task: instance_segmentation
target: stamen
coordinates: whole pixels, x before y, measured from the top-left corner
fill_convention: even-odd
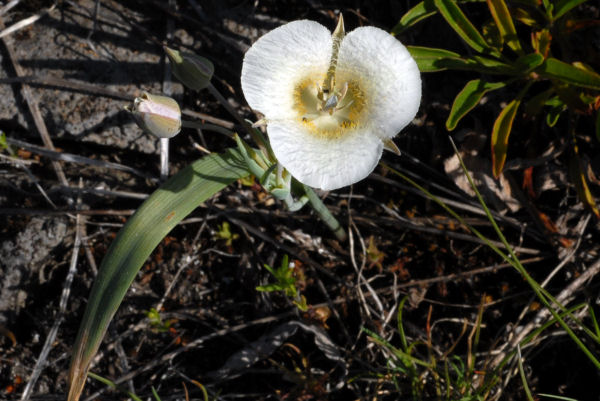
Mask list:
[[[323,92],[327,93],[333,90],[335,86],[335,72],[337,65],[338,55],[339,51],[339,47],[345,35],[345,30],[344,25],[343,16],[340,12],[338,23],[332,35],[332,53],[330,62],[326,77],[323,84]]]
[[[342,83],[328,91],[320,84],[324,80],[323,76],[309,75],[294,87],[294,105],[299,121],[307,127],[315,135],[331,138],[338,138],[361,125],[361,119],[365,105],[364,94],[360,81],[344,74],[339,77]]]
[[[325,111],[329,111],[330,115],[331,114],[338,104],[338,97],[335,93],[329,97],[323,106],[323,110]]]

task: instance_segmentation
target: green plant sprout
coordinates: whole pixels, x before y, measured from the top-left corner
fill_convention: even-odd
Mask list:
[[[283,292],[287,297],[292,298],[292,302],[303,312],[308,310],[308,307],[306,299],[299,291],[296,286],[297,279],[294,274],[294,268],[289,263],[288,255],[287,254],[283,256],[281,264],[278,268],[273,268],[266,264],[264,264],[265,269],[270,272],[273,277],[275,278],[276,282],[269,284],[256,287],[256,290],[264,292]]]
[[[239,239],[239,234],[231,232],[230,228],[230,224],[226,221],[218,226],[218,230],[215,234],[215,239],[220,240],[224,240],[227,247],[231,247],[233,245],[233,241]]]
[[[170,329],[172,322],[168,320],[164,322],[159,311],[154,308],[149,309],[151,310],[145,312],[146,316],[149,320],[150,326],[151,324],[152,329],[158,332],[166,332]]]

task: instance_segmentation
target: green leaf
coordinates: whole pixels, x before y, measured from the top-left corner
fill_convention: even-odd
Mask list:
[[[89,375],[92,378],[108,386],[113,389],[117,390],[123,393],[128,395],[132,400],[137,401],[142,401],[142,399],[133,393],[129,391],[126,389],[120,387],[115,383],[112,381],[108,379],[90,372]]]
[[[453,105],[446,123],[447,130],[452,131],[460,120],[471,110],[478,104],[481,99],[487,92],[501,88],[505,86],[506,82],[498,82],[492,83],[477,79],[468,82],[455,99]]]
[[[420,2],[415,6],[405,13],[400,20],[394,27],[391,32],[392,35],[396,35],[400,34],[410,27],[414,25],[424,19],[436,13],[437,9],[434,4],[433,0],[426,0]]]
[[[550,78],[557,79],[566,83],[582,87],[591,88],[596,90],[600,90],[600,75],[594,72],[578,68],[572,65],[554,58],[548,58],[536,71],[546,78]]]
[[[542,0],[546,13],[548,19],[551,20],[553,19],[552,16],[554,9],[554,3],[553,3],[549,0]]]
[[[504,0],[487,0],[487,3],[493,18],[496,23],[504,42],[514,51],[518,53],[522,53],[522,49],[514,25],[513,20]]]
[[[455,59],[460,60],[460,55],[456,53],[444,49],[414,46],[406,46],[410,53],[417,63],[418,67],[421,72],[433,72],[443,70],[447,68],[440,66],[440,61],[447,59]]]
[[[552,36],[549,29],[545,28],[539,31],[532,32],[531,37],[531,44],[533,48],[536,52],[541,54],[544,58],[548,57],[549,52],[552,39]]]
[[[450,25],[467,44],[480,53],[484,53],[499,54],[494,49],[490,48],[482,36],[464,14],[454,0],[434,0],[436,6],[438,10]]]
[[[278,283],[274,283],[276,284],[271,284],[259,286],[255,287],[257,291],[266,292],[283,291],[284,287],[280,284]]]
[[[508,75],[521,74],[513,66],[493,58],[475,55],[469,58],[457,59],[444,59],[437,63],[439,65],[451,69],[475,71],[486,74],[497,74]]]
[[[539,53],[532,53],[524,55],[518,58],[515,63],[521,71],[523,75],[536,68],[541,65],[544,61],[544,56]]]
[[[554,6],[554,14],[553,19],[556,20],[558,19],[575,7],[587,1],[588,0],[558,0]]]
[[[108,325],[140,268],[163,238],[184,218],[204,201],[236,180],[249,174],[239,150],[231,149],[226,153],[209,155],[193,163],[168,180],[147,199],[119,232],[104,258],[93,286],[82,322],[80,326],[71,363],[69,401],[77,401],[84,386],[90,363],[100,344]]]
[[[561,105],[563,106],[554,106],[549,109],[546,115],[546,124],[550,127],[554,127],[557,123],[561,113],[566,109],[566,105]]]
[[[447,69],[452,69],[474,71],[490,74],[515,74],[514,67],[496,59],[483,56],[473,56],[470,58],[462,58],[459,54],[444,49],[414,46],[407,46],[407,48],[416,62],[421,72],[432,72],[441,71]]]
[[[497,179],[501,173],[506,160],[508,144],[508,140],[511,132],[513,122],[518,108],[521,102],[521,99],[514,99],[502,110],[495,122],[493,127],[491,143],[492,149],[493,176]]]
[[[569,170],[572,180],[574,181],[577,192],[580,199],[588,209],[592,211],[597,218],[600,218],[600,210],[599,210],[594,197],[589,188],[582,163],[579,157],[577,144],[574,147],[574,154],[571,158],[569,164]]]
[[[563,111],[567,109],[567,106],[561,97],[558,95],[547,99],[544,105],[550,107],[546,115],[546,124],[550,127],[554,127],[558,120],[560,115]]]
[[[534,28],[539,29],[546,25],[546,18],[545,14],[540,11],[537,4],[531,8],[515,7],[517,8],[512,9],[512,14],[513,18],[527,26]]]

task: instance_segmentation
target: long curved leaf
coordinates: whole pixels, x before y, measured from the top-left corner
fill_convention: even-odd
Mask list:
[[[600,90],[600,74],[591,71],[578,68],[572,65],[551,57],[550,57],[535,71],[541,73],[544,77],[558,79],[566,83],[582,87],[593,88],[591,89]]]
[[[450,69],[474,71],[489,74],[515,74],[516,71],[514,67],[499,60],[488,57],[475,55],[469,58],[463,58],[457,53],[443,49],[417,46],[407,46],[407,48],[416,62],[421,72],[435,72]]]
[[[437,13],[437,8],[434,3],[434,0],[422,0],[404,14],[396,25],[392,28],[391,33],[393,35],[397,35],[421,21]],[[463,3],[484,2],[487,0],[458,0],[458,3]]]
[[[518,108],[522,100],[518,98],[510,102],[501,112],[495,122],[493,128],[491,141],[492,151],[493,174],[495,178],[498,178],[502,170],[506,160],[508,144],[508,140],[512,129],[512,125]]]
[[[420,21],[438,12],[433,0],[425,0],[420,2],[408,11],[403,15],[398,23],[394,27],[391,32],[392,35],[397,35],[401,33],[410,27],[414,25]]]
[[[460,63],[460,55],[457,53],[443,49],[417,46],[406,46],[410,53],[417,63],[418,67],[421,72],[434,72],[446,69],[447,67],[440,65],[444,60],[453,59]]]
[[[455,98],[448,118],[446,122],[446,126],[447,130],[452,131],[460,120],[471,110],[478,104],[481,99],[487,92],[501,88],[505,86],[506,82],[498,82],[492,83],[477,79],[468,82]]]
[[[504,0],[487,0],[487,3],[493,18],[499,30],[504,42],[514,51],[518,53],[522,53],[522,50],[511,15]]]
[[[172,177],[151,195],[128,221],[115,238],[103,260],[93,286],[82,322],[80,326],[71,362],[69,401],[77,401],[83,389],[91,360],[98,349],[109,323],[140,268],[163,238],[185,217],[204,201],[236,180],[249,175],[239,151],[231,149],[227,153],[209,155],[195,162]]]
[[[578,196],[588,209],[589,208],[597,218],[600,218],[600,211],[597,206],[596,201],[589,188],[585,174],[581,164],[582,163],[579,157],[578,152],[577,145],[575,145],[575,151],[573,156],[571,157],[569,165],[569,170],[572,180],[574,181]]]
[[[486,43],[483,37],[464,14],[454,0],[434,0],[436,6],[439,12],[449,24],[469,46],[478,52],[496,54],[498,53]]]
[[[588,0],[558,0],[555,4],[554,8],[554,12],[553,19],[556,20],[560,18],[565,14],[575,7],[587,1]]]

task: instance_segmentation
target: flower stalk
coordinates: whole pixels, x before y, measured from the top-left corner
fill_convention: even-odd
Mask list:
[[[169,172],[169,138],[160,138],[160,181],[164,181],[168,178]]]

